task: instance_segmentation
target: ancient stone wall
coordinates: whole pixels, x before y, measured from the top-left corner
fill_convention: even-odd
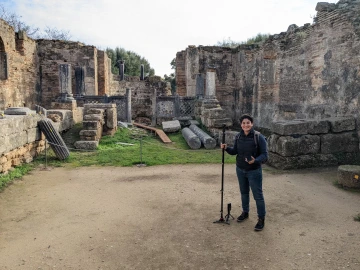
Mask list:
[[[165,82],[160,80],[162,79],[156,76],[144,78],[146,79],[141,81],[139,76],[126,76],[124,81],[120,81],[120,75],[113,75],[112,78],[110,90],[110,96],[117,96],[126,94],[126,89],[131,90],[131,108],[132,114],[134,118],[139,117],[150,117],[153,113],[153,98],[157,96],[166,96],[169,90]]]
[[[110,80],[112,76],[111,75],[111,60],[104,51],[102,51],[98,50],[98,95],[101,96],[105,95],[109,95],[110,91]]]
[[[12,27],[0,18],[0,110],[3,110],[8,107],[32,107],[39,100],[39,73],[38,58],[36,52],[37,47],[35,41],[27,37],[24,32],[15,33]]]
[[[203,84],[197,83],[197,77],[206,75],[206,69],[212,66],[216,68],[216,97],[220,102],[222,108],[228,112],[235,124],[242,113],[249,113],[254,115],[257,126],[269,128],[272,121],[298,119],[318,119],[350,115],[356,115],[358,111],[360,95],[360,74],[359,70],[360,62],[360,1],[342,0],[336,4],[319,3],[316,8],[318,12],[313,24],[307,24],[301,27],[291,25],[286,32],[271,36],[263,44],[251,46],[242,45],[234,49],[215,47],[196,47],[190,46],[184,51],[177,54],[176,62],[179,66],[176,71],[179,94],[191,94],[198,93]]]
[[[359,119],[351,117],[338,117],[319,120],[298,120],[273,122],[272,134],[268,139],[269,160],[268,163],[272,166],[281,169],[291,169],[315,167],[328,166],[334,166],[342,164],[359,164],[360,160],[359,141],[357,128]]]
[[[40,114],[35,114],[31,115],[6,115],[4,119],[0,119],[0,173],[7,172],[12,167],[17,166],[23,163],[28,163],[32,161],[35,156],[45,149],[45,139],[39,129],[37,123],[41,118]]]
[[[97,49],[93,46],[86,46],[78,42],[74,42],[54,40],[37,40],[38,48],[38,53],[40,65],[41,87],[41,104],[45,107],[49,107],[54,100],[59,97],[60,93],[59,70],[59,64],[71,64],[71,81],[72,95],[81,94],[76,91],[78,91],[77,80],[82,79],[84,80],[84,91],[86,95],[98,95],[98,64]],[[75,68],[81,69],[81,76],[75,77]],[[104,77],[102,81],[106,81]]]

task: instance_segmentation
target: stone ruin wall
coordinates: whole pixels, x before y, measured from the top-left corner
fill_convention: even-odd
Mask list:
[[[307,24],[301,27],[290,26],[288,31],[269,37],[262,46],[252,45],[242,45],[234,49],[209,46],[189,47],[184,51],[177,53],[176,65],[177,92],[182,95],[194,95],[199,87],[199,76],[205,77],[206,69],[212,66],[216,68],[216,97],[220,102],[221,106],[236,123],[242,113],[251,113],[254,117],[258,126],[270,128],[273,121],[298,119],[319,119],[349,115],[357,116],[360,96],[360,1],[341,0],[336,4],[319,3],[317,7],[317,14],[314,25]]]
[[[111,77],[112,79],[111,66],[111,59],[107,56],[106,52],[98,50],[98,94],[99,96],[110,95]]]
[[[35,41],[27,37],[24,32],[15,33],[13,28],[0,18],[0,63],[0,111],[8,107],[18,107],[31,106],[36,103],[39,98],[39,66],[37,52],[37,46]],[[7,69],[7,78],[5,78],[4,59],[4,53],[6,53]]]
[[[40,62],[41,78],[41,104],[45,107],[50,107],[52,101],[59,97],[60,93],[59,68],[60,64],[71,64],[71,82],[72,94],[76,94],[77,90],[75,72],[75,68],[83,68],[84,72],[84,90],[86,95],[98,95],[98,50],[93,46],[86,46],[81,43],[55,40],[37,40],[38,46],[38,53]],[[101,76],[101,81],[102,85],[105,85],[105,76]],[[106,69],[102,64],[102,70]],[[101,63],[105,63],[105,59]]]
[[[37,114],[31,115],[7,115],[5,119],[0,119],[0,174],[8,171],[12,167],[17,166],[23,163],[28,163],[30,162],[45,149],[45,138],[40,131],[37,123],[41,120],[41,116]]]
[[[109,95],[114,96],[125,95],[128,88],[131,92],[131,109],[133,117],[135,120],[139,117],[152,119],[153,111],[153,107],[155,103],[154,99],[158,96],[167,96],[171,91],[171,90],[164,81],[161,81],[161,78],[157,76],[147,77],[146,76],[144,80],[140,80],[140,76],[125,76],[124,80],[120,81],[120,75],[112,75],[112,78]]]

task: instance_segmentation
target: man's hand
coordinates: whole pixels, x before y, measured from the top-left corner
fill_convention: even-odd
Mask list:
[[[255,158],[252,156],[251,155],[251,160],[247,160],[249,159],[245,158],[245,161],[248,162],[248,164],[253,164],[255,162]]]

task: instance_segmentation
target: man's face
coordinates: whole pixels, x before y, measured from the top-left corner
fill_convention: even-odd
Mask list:
[[[249,119],[245,118],[241,123],[241,127],[245,133],[247,133],[252,129],[253,125],[253,124]]]

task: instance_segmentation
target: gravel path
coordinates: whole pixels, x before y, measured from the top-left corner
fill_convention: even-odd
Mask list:
[[[255,202],[251,199],[250,218],[241,224],[231,220],[231,225],[213,223],[220,215],[221,164],[211,165],[187,165],[122,168],[112,167],[54,168],[50,170],[36,170],[0,193],[0,269],[204,269],[325,269],[360,269],[360,222],[354,221],[353,217],[360,213],[360,193],[345,191],[331,184],[336,180],[337,168],[279,172],[265,168],[264,177],[264,193],[267,206],[266,226],[262,232],[255,232],[256,215]],[[240,200],[234,165],[225,165],[225,176],[224,211],[228,202],[232,203],[232,215],[236,218],[240,213]]]

